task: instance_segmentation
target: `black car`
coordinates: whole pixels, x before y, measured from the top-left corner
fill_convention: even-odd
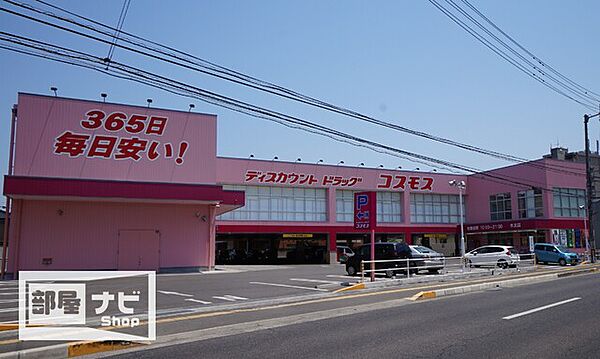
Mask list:
[[[418,267],[424,265],[424,260],[420,258],[416,258],[410,248],[406,243],[385,242],[375,243],[375,260],[384,260],[409,259],[409,261],[399,261],[376,263],[375,270],[386,269],[385,274],[389,278],[400,272],[405,274],[407,270],[395,269],[396,268],[406,268],[408,262],[409,264],[410,273],[418,273]],[[349,275],[357,275],[361,269],[361,261],[371,261],[371,244],[363,244],[355,253],[355,255],[348,258],[346,264],[346,270]],[[370,263],[364,263],[364,270],[370,270]]]

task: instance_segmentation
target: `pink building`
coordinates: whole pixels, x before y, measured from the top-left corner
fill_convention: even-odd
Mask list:
[[[528,251],[529,236],[538,242],[555,242],[564,244],[582,251],[585,246],[583,231],[584,210],[578,207],[584,204],[585,173],[583,165],[547,159],[511,166],[471,176],[371,168],[283,162],[248,159],[217,158],[217,180],[226,188],[246,191],[246,203],[244,207],[219,217],[217,221],[217,262],[268,262],[272,263],[333,261],[336,246],[355,247],[369,241],[367,234],[353,228],[353,193],[359,191],[377,191],[378,218],[376,241],[404,241],[428,246],[439,252],[452,256],[460,253],[459,188],[448,185],[451,180],[464,181],[466,185],[464,196],[465,230],[468,250],[486,244],[500,244],[513,245],[521,251]]]
[[[4,178],[4,193],[10,198],[11,214],[8,229],[8,264],[5,271],[14,274],[20,270],[105,269],[147,269],[163,271],[193,271],[214,266],[215,238],[214,224],[215,216],[244,205],[243,192],[225,191],[216,182],[216,116],[25,94],[20,94],[14,118],[9,174]]]
[[[377,217],[376,241],[404,241],[428,246],[447,255],[459,254],[460,232],[459,188],[448,185],[451,180],[464,181],[464,221],[468,250],[483,244],[508,244],[526,252],[529,240],[561,243],[581,251],[585,246],[583,231],[585,174],[584,165],[548,159],[514,165],[475,175],[462,175],[333,165],[216,157],[216,116],[25,94],[19,94],[15,144],[11,162],[14,167],[5,178],[4,192],[12,201],[8,248],[8,272],[37,269],[154,269],[162,271],[210,269],[215,263],[326,263],[335,261],[337,246],[356,247],[369,240],[367,234],[353,228],[353,193],[359,191],[377,191]]]

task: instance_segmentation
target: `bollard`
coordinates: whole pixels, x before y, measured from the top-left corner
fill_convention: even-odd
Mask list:
[[[364,281],[364,263],[361,259],[360,265],[361,275],[361,283],[365,282]]]

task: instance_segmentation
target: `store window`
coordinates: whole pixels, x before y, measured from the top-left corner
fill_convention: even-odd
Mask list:
[[[507,220],[512,219],[511,197],[511,193],[498,193],[500,194],[490,195],[490,210],[491,220]]]
[[[553,188],[554,217],[585,217],[585,210],[583,206],[585,205],[585,189],[563,188]]]
[[[376,193],[377,201],[377,222],[384,223],[398,223],[402,222],[402,197],[401,193],[395,192],[385,192],[381,191]],[[354,210],[354,193],[357,191],[343,190],[336,190],[336,222],[353,222]]]
[[[460,216],[459,195],[427,194],[413,193],[411,196],[411,223],[459,223]],[[464,203],[463,204],[463,220],[465,216]]]
[[[543,203],[542,190],[537,188],[525,191],[520,191],[517,193],[519,218],[528,218],[543,217]]]
[[[218,217],[219,220],[243,220],[270,221],[323,222],[327,220],[327,198],[325,189],[255,186],[223,185],[224,190],[239,190],[245,192],[246,206],[224,214]]]

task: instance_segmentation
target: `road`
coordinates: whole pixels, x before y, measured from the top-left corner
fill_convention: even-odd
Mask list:
[[[309,357],[378,358],[420,357],[425,358],[493,358],[506,357],[529,358],[559,358],[563,357],[598,358],[600,349],[600,274],[589,274],[530,285],[442,298],[421,302],[409,302],[402,294],[357,298],[355,302],[347,300],[330,303],[326,306],[321,303],[307,304],[303,309],[304,316],[297,316],[298,308],[294,307],[279,309],[278,318],[263,322],[265,330],[253,330],[244,334],[230,335],[215,325],[213,338],[154,349],[149,349],[117,355],[116,358],[188,358],[193,357],[216,358],[305,358]],[[528,314],[521,313],[553,304],[554,306]],[[262,320],[262,315],[254,315],[251,320]]]

